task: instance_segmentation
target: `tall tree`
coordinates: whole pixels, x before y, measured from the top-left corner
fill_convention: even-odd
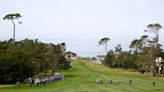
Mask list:
[[[142,49],[145,45],[146,47],[146,45],[148,38],[147,40],[148,36],[149,35],[143,35],[143,37],[142,35],[140,39],[141,41],[141,47]]]
[[[104,46],[105,48],[106,53],[108,53],[107,43],[110,39],[107,37],[103,37],[105,38],[100,39],[99,44]]]
[[[120,54],[122,49],[121,44],[117,44],[117,46],[115,46],[115,54],[118,55]]]
[[[160,45],[158,44],[159,38],[159,31],[162,27],[163,26],[158,23],[154,23],[156,24],[151,24],[147,25],[147,27],[148,29],[143,31],[148,32],[154,33],[155,37],[152,39],[148,41],[150,45],[149,54],[150,52],[149,56],[150,60],[150,65],[152,70],[153,76],[156,76],[157,71],[156,73],[156,67],[157,67],[155,63],[155,58],[158,57],[158,56],[160,52]]]
[[[121,44],[117,44],[117,46],[115,46],[115,55],[116,59],[115,64],[116,62],[116,67],[120,67],[121,63],[120,62],[120,55],[122,51],[121,52],[122,49]]]
[[[130,48],[134,48],[135,52],[141,52],[144,46],[146,46],[146,44],[148,36],[147,35],[143,35],[143,37],[142,35],[140,39],[136,39],[131,42],[130,47]]]
[[[147,27],[148,29],[143,31],[148,32],[154,33],[155,37],[153,40],[153,41],[155,45],[156,46],[157,46],[159,39],[159,31],[162,27],[163,26],[158,23],[154,23],[156,24],[151,24],[147,25]]]
[[[12,14],[8,14],[2,19],[5,20],[11,20],[13,24],[13,37],[12,42],[14,45],[15,39],[15,24],[14,20],[18,19],[22,17],[19,13],[14,13]],[[20,21],[19,23],[21,23]]]
[[[140,40],[138,39],[136,39],[132,41],[130,45],[130,48],[134,48],[134,51],[137,52],[139,51]]]

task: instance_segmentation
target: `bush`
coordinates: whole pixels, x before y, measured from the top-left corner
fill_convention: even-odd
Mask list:
[[[146,72],[144,69],[139,70],[140,73],[143,74]]]

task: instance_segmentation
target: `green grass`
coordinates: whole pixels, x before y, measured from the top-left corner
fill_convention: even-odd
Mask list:
[[[40,85],[36,87],[30,87],[29,85],[23,84],[18,87],[14,86],[10,87],[4,87],[0,88],[0,92],[164,92],[164,79],[160,78],[157,78],[148,76],[144,76],[138,73],[132,72],[127,72],[120,69],[110,69],[105,67],[101,65],[96,65],[89,62],[78,61],[73,63],[73,68],[67,71],[61,71],[62,73],[66,75],[66,79],[62,81],[55,82],[51,84],[45,85],[47,86]],[[110,85],[109,83],[108,85],[108,80],[121,80],[121,84],[118,86],[117,86],[114,84]],[[96,84],[97,79],[101,79],[105,82],[101,85]],[[128,81],[129,79],[133,80],[133,84],[132,85],[128,85]],[[154,88],[152,85],[152,81],[154,81],[156,82],[156,86]]]

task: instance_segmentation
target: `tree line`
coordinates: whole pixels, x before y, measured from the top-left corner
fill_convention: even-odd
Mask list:
[[[148,25],[146,30],[143,31],[148,32],[149,32],[155,35],[154,36],[144,35],[142,36],[138,39],[134,39],[131,43],[129,47],[131,49],[128,51],[123,51],[121,46],[119,43],[116,47],[115,45],[115,49],[113,50],[108,51],[106,57],[105,55],[105,59],[101,62],[105,65],[109,67],[114,67],[118,68],[131,69],[138,71],[142,72],[140,73],[148,72],[152,72],[153,76],[155,76],[159,73],[160,74],[164,74],[164,64],[162,63],[159,65],[157,65],[156,61],[155,61],[157,57],[161,57],[164,58],[164,53],[162,47],[162,46],[159,42],[159,30],[163,27],[158,23],[154,23],[156,24],[150,24]],[[103,42],[103,44],[105,47],[105,51],[107,48],[107,42],[109,41],[109,38],[104,37],[106,38],[104,39],[102,38],[99,43],[101,43],[100,46]]]
[[[35,75],[36,75],[41,72],[44,72],[44,76],[47,76],[47,72],[50,71],[52,72],[52,76],[54,72],[59,70],[62,69],[68,69],[72,66],[70,66],[70,61],[67,61],[65,57],[64,58],[63,50],[65,50],[65,43],[57,44],[57,45],[50,43],[49,44],[43,43],[37,40],[37,39],[35,40],[27,39],[19,41],[15,41],[13,45],[13,39],[11,39],[7,41],[0,41],[0,83],[12,83],[17,81],[18,80],[22,80],[28,77],[32,77]]]

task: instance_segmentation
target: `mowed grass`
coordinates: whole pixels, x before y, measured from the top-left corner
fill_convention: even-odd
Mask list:
[[[91,62],[82,61],[78,61],[73,63],[73,68],[67,71],[61,71],[66,77],[66,79],[62,81],[58,81],[51,84],[45,85],[47,86],[41,85],[40,85],[36,87],[34,86],[30,87],[30,86],[26,84],[21,84],[18,88],[17,86],[9,87],[4,87],[0,88],[0,92],[164,92],[164,79],[162,78],[157,78],[148,76],[144,76],[139,73],[131,72],[127,72],[120,69],[112,69],[105,67],[101,65],[96,65],[91,63]],[[113,80],[113,81],[117,80],[121,80],[121,84],[117,86],[118,85],[112,84],[112,85],[108,83],[108,80]],[[96,84],[96,80],[99,79],[103,80],[103,84]],[[128,85],[128,82],[130,79],[134,81],[133,82],[132,85]],[[154,81],[156,82],[156,86],[154,87],[152,86],[152,82]]]

